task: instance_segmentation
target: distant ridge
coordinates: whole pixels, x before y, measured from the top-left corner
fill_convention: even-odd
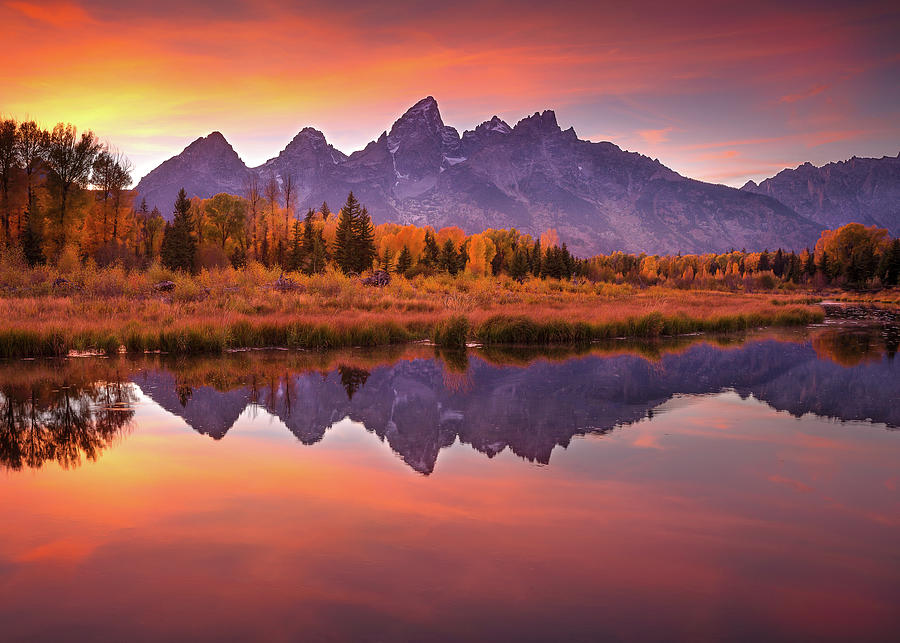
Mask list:
[[[257,168],[248,168],[218,131],[198,140],[145,176],[136,187],[139,196],[168,216],[178,190],[183,186],[190,196],[208,197],[220,192],[244,194],[247,180],[254,173],[261,179],[293,177],[297,213],[326,201],[336,210],[351,189],[368,208],[376,223],[393,222],[436,226],[459,226],[469,233],[491,228],[514,228],[536,235],[552,226],[577,254],[617,251],[657,253],[725,251],[732,248],[758,249],[779,247],[799,249],[814,243],[823,227],[770,196],[689,179],[641,154],[626,152],[610,142],[596,143],[579,139],[572,128],[562,131],[552,110],[537,112],[512,126],[495,116],[463,134],[444,124],[436,100],[430,96],[418,101],[375,141],[348,156],[328,144],[323,133],[309,127],[302,129],[280,154]]]
[[[759,184],[749,181],[741,190],[774,197],[800,214],[827,228],[834,228],[850,222],[856,222],[886,228],[895,236],[900,235],[900,153],[897,157],[867,158],[854,157],[849,160],[831,163],[818,167],[806,162],[795,169],[786,169]]]

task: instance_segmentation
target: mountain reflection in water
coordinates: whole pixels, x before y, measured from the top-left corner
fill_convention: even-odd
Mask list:
[[[184,360],[166,357],[19,361],[0,364],[0,619],[3,641],[477,641],[896,641],[900,632],[900,473],[900,388],[893,336],[878,329],[824,328],[741,337],[689,338],[653,343],[612,342],[572,352],[498,349],[442,354],[427,346],[322,353],[263,351]]]
[[[132,384],[163,409],[183,419],[194,431],[222,440],[248,407],[264,410],[282,422],[303,444],[315,444],[336,422],[349,417],[380,437],[416,472],[431,474],[441,450],[459,440],[491,458],[506,449],[526,460],[547,465],[556,446],[566,447],[575,435],[599,433],[649,417],[666,401],[679,394],[709,394],[731,389],[799,417],[807,413],[843,420],[868,420],[895,428],[900,426],[900,380],[894,360],[897,346],[874,328],[816,330],[812,336],[720,340],[719,345],[703,340],[676,340],[668,343],[608,344],[584,354],[498,349],[471,354],[439,353],[423,348],[376,352],[353,351],[320,356],[250,352],[209,359],[98,360],[92,364],[31,362],[32,368],[6,365],[9,376],[1,386],[3,420],[0,432],[0,463],[7,468],[39,467],[49,459],[69,467],[97,457],[131,421],[136,394]]]

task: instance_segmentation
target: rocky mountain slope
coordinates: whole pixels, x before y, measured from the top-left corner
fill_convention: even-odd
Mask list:
[[[251,172],[221,133],[216,130],[207,136],[196,139],[178,155],[164,162],[141,179],[136,188],[137,194],[135,205],[140,204],[142,199],[146,199],[148,208],[158,207],[164,217],[171,220],[175,200],[179,191],[183,187],[189,197],[207,198],[219,193],[243,194]]]
[[[850,222],[856,222],[886,228],[895,236],[900,234],[900,154],[896,157],[868,158],[854,157],[846,161],[831,163],[818,167],[807,162],[795,169],[786,169],[759,184],[749,181],[741,190],[775,198],[825,228],[835,228]]]
[[[221,191],[243,194],[242,183],[253,172],[263,180],[273,176],[280,181],[290,174],[296,187],[298,213],[327,201],[335,211],[351,189],[367,207],[376,223],[397,222],[461,227],[469,233],[510,226],[535,235],[553,226],[574,251],[582,255],[617,250],[657,253],[725,251],[731,248],[802,247],[813,244],[822,227],[768,196],[688,179],[648,157],[624,151],[610,142],[596,143],[579,139],[573,129],[561,130],[552,111],[536,113],[511,126],[496,116],[462,135],[443,123],[436,100],[428,96],[409,109],[379,138],[348,157],[328,144],[321,132],[305,127],[278,157],[249,170],[218,132],[192,143],[185,151],[152,171],[136,186],[139,195],[168,215],[178,189],[183,185],[191,196],[208,196]]]

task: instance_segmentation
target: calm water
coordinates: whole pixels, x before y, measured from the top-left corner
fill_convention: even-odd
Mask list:
[[[895,336],[876,329],[823,328],[778,335],[658,344],[609,344],[583,354],[498,352],[440,355],[424,346],[383,353],[351,351],[329,356],[262,351],[201,360],[82,360],[14,362],[0,365],[0,623],[2,640],[543,640],[777,640],[900,641],[900,363]]]

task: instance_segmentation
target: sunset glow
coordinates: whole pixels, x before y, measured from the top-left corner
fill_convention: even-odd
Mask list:
[[[24,0],[0,3],[4,58],[0,112],[17,118],[32,117],[48,125],[65,120],[95,131],[134,159],[136,179],[198,137],[220,129],[249,166],[276,155],[304,125],[320,128],[331,143],[348,154],[373,140],[415,101],[429,94],[438,98],[446,123],[467,130],[496,114],[511,123],[537,110],[555,109],[562,128],[573,126],[581,138],[610,141],[655,158],[687,176],[734,185],[772,175],[784,167],[864,156],[896,155],[900,146],[900,45],[897,38],[900,14],[893,2],[729,5],[699,3],[671,8],[661,1],[626,7],[590,2],[547,3],[463,2],[425,8],[420,3],[305,3],[301,6],[237,1],[208,3],[142,2],[123,4],[104,1],[38,2]]]

